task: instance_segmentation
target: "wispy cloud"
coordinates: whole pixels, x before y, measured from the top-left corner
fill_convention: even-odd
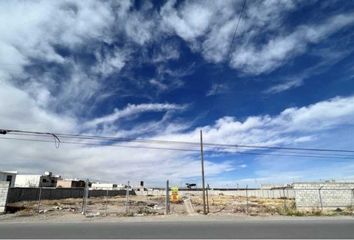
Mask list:
[[[206,96],[211,96],[221,94],[227,91],[228,88],[227,88],[226,84],[213,84],[207,93]]]
[[[140,104],[138,105],[130,104],[125,108],[121,110],[116,109],[115,108],[114,113],[101,117],[94,119],[89,121],[84,124],[87,127],[94,127],[99,124],[111,124],[120,119],[126,117],[134,115],[143,113],[144,112],[159,112],[163,111],[182,110],[186,107],[184,106],[173,104],[169,104],[153,103],[151,104]]]
[[[187,85],[190,91],[195,83],[184,81],[198,81],[197,84],[204,85],[204,79],[189,77],[197,68],[194,58],[203,63],[217,63],[226,68],[231,67],[234,74],[242,73],[246,76],[267,74],[285,65],[291,60],[302,54],[314,54],[307,51],[310,46],[318,44],[354,23],[353,12],[336,12],[319,21],[310,20],[291,26],[285,24],[287,15],[302,8],[305,2],[293,1],[253,1],[248,2],[235,39],[235,49],[230,49],[231,40],[239,17],[242,1],[167,1],[158,9],[148,2],[142,2],[138,12],[131,1],[103,1],[89,0],[84,2],[69,0],[65,1],[0,1],[0,124],[1,128],[11,128],[57,132],[101,134],[117,136],[146,136],[159,139],[191,141],[198,141],[198,131],[203,128],[206,141],[228,143],[267,145],[284,144],[291,145],[318,141],[318,135],[326,131],[334,132],[342,126],[352,124],[354,117],[354,97],[339,97],[300,107],[288,108],[275,115],[249,113],[243,120],[230,116],[203,117],[203,124],[189,123],[187,119],[200,117],[200,112],[189,113],[185,120],[181,117],[186,109],[183,96],[175,103],[172,95],[166,102],[160,95]],[[11,161],[1,162],[1,168],[13,168],[23,171],[34,171],[51,170],[75,177],[79,168],[81,177],[89,176],[99,178],[106,176],[111,179],[124,181],[130,178],[159,182],[168,178],[178,180],[199,176],[199,161],[195,154],[173,151],[141,150],[115,147],[104,144],[95,147],[67,145],[63,144],[54,154],[50,143],[26,143],[1,140],[0,151],[3,156],[10,156]],[[285,77],[269,88],[268,93],[280,92],[301,85],[309,75],[317,74],[346,56],[327,55],[334,49],[329,46],[326,56],[333,61],[323,61],[300,74]],[[214,162],[210,160],[206,162],[208,176],[215,176],[238,169],[248,169],[250,165],[221,160]],[[213,82],[210,89],[203,89],[208,97],[228,90],[224,82]],[[145,114],[152,114],[152,118],[144,119],[125,128],[120,126],[120,121]],[[149,69],[145,72],[138,72],[143,65]],[[119,102],[122,108],[116,108],[112,102]],[[265,173],[258,172],[258,177],[262,178]],[[178,64],[182,59],[190,62]]]
[[[236,68],[243,69],[246,73],[253,74],[259,74],[269,72],[284,64],[288,60],[304,52],[309,44],[317,43],[329,35],[334,33],[345,27],[352,25],[354,22],[353,12],[348,14],[338,15],[330,18],[326,21],[320,24],[299,26],[296,30],[288,34],[280,36],[276,36],[263,45],[249,44],[246,46],[233,53],[233,57],[231,61],[231,65]]]
[[[310,55],[320,59],[317,63],[307,68],[305,68],[299,73],[291,74],[287,76],[284,76],[278,79],[279,83],[275,84],[264,91],[264,93],[271,94],[282,92],[298,87],[303,85],[305,81],[309,78],[317,77],[335,66],[339,62],[350,55],[354,50],[351,46],[343,46],[346,50],[340,49],[342,50],[322,49],[318,49],[314,52],[309,52]]]
[[[165,139],[184,140],[193,141],[198,134],[199,129],[203,129],[205,136],[205,141],[233,144],[264,145],[292,145],[300,142],[311,141],[319,132],[337,128],[351,123],[354,119],[354,96],[344,98],[339,97],[316,103],[311,105],[298,108],[294,107],[283,110],[279,115],[271,116],[267,115],[259,116],[251,116],[243,121],[239,121],[233,117],[223,117],[219,119],[212,125],[203,126],[187,133],[162,136]]]
[[[49,143],[30,143],[14,142],[2,140],[0,150],[2,154],[12,156],[11,162],[2,163],[2,168],[36,172],[49,169],[67,176],[88,177],[116,181],[126,181],[126,179],[143,179],[151,183],[160,183],[167,178],[176,181],[199,176],[199,157],[192,153],[175,151],[146,149],[140,152],[133,148],[115,147],[104,144],[94,147],[64,144],[53,154],[53,145]],[[161,139],[191,141],[198,141],[199,129],[204,129],[205,142],[211,142],[266,145],[293,145],[316,140],[316,136],[324,131],[333,130],[352,123],[354,119],[354,97],[340,97],[297,108],[289,108],[274,116],[251,116],[243,121],[239,121],[232,117],[224,117],[217,120],[215,124],[198,127],[191,130],[187,130],[190,126],[177,125],[168,118],[161,123],[151,122],[151,125],[143,122],[131,131],[147,128],[152,127],[154,133],[150,137],[156,139]],[[26,93],[4,83],[0,89],[0,109],[9,109],[1,114],[0,125],[5,128],[33,129],[40,130],[66,132],[82,132],[81,122],[76,118],[46,112]],[[142,104],[138,105],[130,105],[109,115],[91,120],[91,124],[110,124],[121,118],[150,111],[177,111],[184,110],[183,106],[172,104]],[[206,166],[208,177],[215,177],[222,173],[230,172],[236,169],[244,169],[239,162],[225,161],[212,162],[207,159]],[[117,125],[111,133],[115,132],[119,137],[131,136],[133,132],[126,132]],[[127,143],[123,145],[137,146],[132,143]],[[160,171],[155,171],[158,164]],[[78,176],[77,169],[82,170]],[[119,176],[117,177],[117,169],[119,169]],[[90,133],[94,133],[91,128]],[[96,133],[101,133],[98,129]]]

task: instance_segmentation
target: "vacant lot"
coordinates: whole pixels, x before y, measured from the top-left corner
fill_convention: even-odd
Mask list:
[[[244,215],[257,216],[287,215],[292,216],[321,215],[352,215],[351,209],[338,209],[334,211],[321,212],[318,208],[307,212],[300,212],[296,210],[294,199],[266,199],[262,198],[219,195],[217,196],[209,196],[207,210],[209,210],[209,215],[221,215],[240,216]],[[128,200],[122,196],[104,197],[89,198],[87,204],[86,217],[109,216],[113,217],[134,216],[144,216],[163,215],[165,211],[165,196],[130,196]],[[11,216],[16,217],[20,217],[37,215],[52,216],[61,216],[77,214],[81,214],[83,210],[83,199],[65,199],[63,200],[55,200],[27,201],[14,203],[8,206],[8,210],[13,213]],[[197,215],[203,213],[203,202],[201,196],[190,194],[190,195],[182,197],[178,203],[171,203],[170,212],[173,215]]]

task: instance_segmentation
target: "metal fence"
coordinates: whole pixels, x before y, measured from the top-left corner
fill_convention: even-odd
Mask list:
[[[87,216],[128,216],[161,215],[166,213],[175,214],[199,214],[203,213],[203,203],[201,195],[201,191],[196,190],[190,191],[184,190],[179,192],[180,198],[178,202],[170,203],[169,211],[166,211],[166,190],[154,191],[144,191],[136,192],[132,190],[129,185],[125,189],[119,190],[108,188],[97,189],[79,188],[10,188],[7,197],[7,209],[10,213],[18,211],[25,215],[29,215],[46,213],[60,214],[68,212],[73,213],[81,213]],[[342,188],[343,189],[327,188],[275,189],[244,189],[232,191],[214,190],[209,189],[207,200],[207,212],[210,214],[237,214],[260,215],[272,215],[276,214],[285,215],[294,215],[304,212],[322,213],[328,211],[335,211],[350,215],[354,207],[354,189]]]
[[[15,212],[20,210],[27,214],[44,213],[58,211],[66,211],[86,214],[94,211],[97,206],[101,212],[102,208],[100,205],[104,205],[107,211],[108,201],[110,199],[124,197],[128,191],[131,196],[135,194],[132,189],[127,190],[107,189],[89,189],[88,187],[80,188],[62,188],[40,187],[38,188],[6,188],[7,192],[7,196],[3,201],[6,205],[7,212]]]

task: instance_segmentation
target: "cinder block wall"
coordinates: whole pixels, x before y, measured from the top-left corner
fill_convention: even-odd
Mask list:
[[[349,207],[353,206],[354,202],[354,183],[337,183],[319,183],[313,182],[315,183],[294,183],[293,185],[295,192],[295,196],[296,206],[299,210],[322,209],[327,210],[332,209]]]
[[[5,210],[7,198],[9,186],[9,182],[4,181],[0,181],[0,213],[3,213]]]
[[[52,200],[58,199],[73,198],[82,198],[84,194],[84,188],[42,188],[40,192],[40,188],[10,188],[8,192],[8,197],[7,199],[8,203],[12,203],[22,201],[37,201],[39,198],[39,194],[41,194],[41,199]],[[113,196],[117,196],[119,195],[126,196],[126,190],[89,190],[89,197]],[[130,195],[135,195],[135,191],[130,191]]]
[[[241,189],[239,190],[232,190],[228,191],[220,190],[209,190],[209,195],[222,195],[241,196],[246,197],[248,194],[248,197],[269,198],[295,198],[295,193],[293,189],[257,189],[247,190]],[[155,190],[150,190],[142,192],[137,190],[136,194],[139,195],[149,195],[164,196],[165,194],[165,190],[153,189]],[[202,195],[202,191],[200,190],[191,191],[185,190],[180,190],[179,193],[181,196],[190,195]]]

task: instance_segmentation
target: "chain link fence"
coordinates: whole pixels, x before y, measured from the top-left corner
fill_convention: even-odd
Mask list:
[[[163,215],[166,211],[166,191],[162,189],[150,191],[135,191],[128,186],[124,189],[119,190],[110,188],[95,189],[81,188],[10,188],[6,197],[7,203],[6,208],[9,213],[16,213],[22,216],[41,214],[57,215],[69,213],[83,214],[88,217],[99,216],[130,216]],[[322,188],[285,189],[251,190],[245,189],[237,191],[225,191],[209,189],[207,199],[207,210],[209,214],[220,215],[249,215],[253,216],[260,215],[330,215],[335,214],[352,215],[354,208],[354,189],[344,188],[340,189]],[[169,214],[191,215],[203,213],[203,203],[201,191],[191,191],[183,190],[179,192],[180,196],[179,201],[170,203]]]

